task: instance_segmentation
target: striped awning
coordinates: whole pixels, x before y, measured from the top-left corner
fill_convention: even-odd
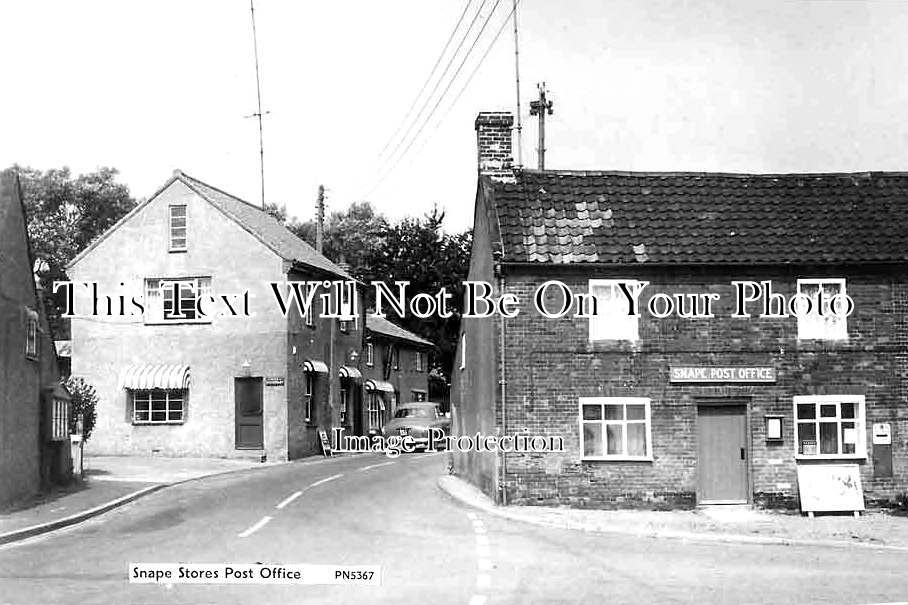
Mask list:
[[[362,374],[357,368],[349,366],[341,366],[339,369],[339,376],[342,378],[357,379],[357,380],[362,378]]]
[[[305,372],[314,373],[328,373],[329,371],[327,366],[323,361],[307,359],[303,364],[303,368]]]
[[[391,393],[395,391],[394,387],[391,383],[383,381],[374,380],[370,379],[365,382],[365,387],[367,391],[381,391]]]
[[[168,364],[149,364],[145,365],[135,365],[127,367],[121,375],[120,388],[135,390],[162,389],[169,390],[175,390],[188,389],[190,384],[190,369],[188,365]]]

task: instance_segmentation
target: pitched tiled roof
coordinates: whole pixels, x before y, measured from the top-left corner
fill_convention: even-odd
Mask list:
[[[273,217],[262,209],[183,173],[178,173],[177,177],[202,197],[225,213],[255,236],[285,260],[310,266],[349,280],[353,279],[347,272],[318,252],[314,248],[291,232]]]
[[[366,316],[366,326],[369,331],[386,336],[415,343],[420,345],[432,347],[432,343],[398,326],[387,319],[375,315],[369,311]]]
[[[900,262],[908,260],[908,174],[889,173],[756,175],[687,173],[637,173],[519,170],[513,184],[486,180],[497,215],[504,261],[538,263],[774,264],[857,262]]]

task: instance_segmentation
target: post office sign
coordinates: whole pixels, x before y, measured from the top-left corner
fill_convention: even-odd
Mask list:
[[[670,370],[670,382],[675,383],[776,383],[776,371],[774,367],[751,366],[744,367],[706,366],[672,366]]]

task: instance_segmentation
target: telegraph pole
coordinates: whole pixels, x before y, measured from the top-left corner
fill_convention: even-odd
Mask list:
[[[325,206],[325,189],[323,185],[319,185],[318,189],[316,221],[316,249],[319,254],[323,253],[324,226]]]
[[[515,67],[516,93],[517,147],[517,164],[519,168],[523,168],[522,143],[522,129],[520,89],[519,60],[518,16],[517,9],[519,0],[513,0],[513,16]]]
[[[545,115],[553,115],[553,102],[547,99],[547,92],[544,81],[540,84],[537,84],[539,95],[539,100],[530,102],[530,116],[537,115],[539,124],[538,130],[539,138],[538,146],[537,150],[538,154],[538,170],[545,170]]]

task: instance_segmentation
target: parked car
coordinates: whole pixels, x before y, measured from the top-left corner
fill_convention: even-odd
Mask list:
[[[444,435],[449,434],[451,425],[450,417],[442,412],[438,404],[431,402],[411,402],[399,404],[394,417],[383,428],[383,434],[386,439],[391,436],[397,436],[401,437],[410,436],[418,448],[425,449],[429,446],[429,431],[434,428],[442,430]],[[444,447],[443,444],[434,444],[435,448]]]

